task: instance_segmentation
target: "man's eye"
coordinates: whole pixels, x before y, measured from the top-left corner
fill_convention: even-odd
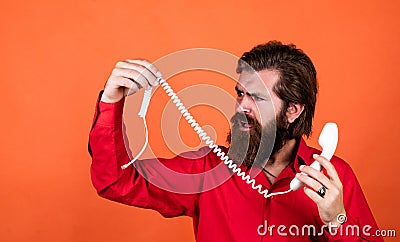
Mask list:
[[[263,101],[264,99],[258,96],[253,96],[253,99],[256,101]]]
[[[237,90],[236,89],[237,95],[238,97],[242,97],[244,94],[244,92]]]

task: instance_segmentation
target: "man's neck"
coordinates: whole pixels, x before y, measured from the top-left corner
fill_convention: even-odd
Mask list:
[[[279,176],[279,175],[282,171],[284,169],[294,160],[296,153],[297,147],[297,143],[295,139],[292,139],[287,141],[283,147],[277,152],[276,152],[270,156],[264,167],[264,168],[267,172],[265,173],[272,184],[275,179],[275,178]],[[270,175],[272,174],[273,176]]]

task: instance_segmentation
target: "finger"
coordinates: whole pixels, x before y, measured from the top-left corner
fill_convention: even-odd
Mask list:
[[[116,67],[120,68],[133,69],[140,71],[147,71],[149,75],[154,76],[152,77],[156,78],[162,75],[161,74],[155,66],[148,62],[146,62],[139,60],[127,60],[123,61],[119,61],[116,65]]]
[[[327,173],[330,178],[336,185],[341,186],[342,184],[339,177],[337,172],[335,168],[331,162],[325,158],[325,157],[314,154],[313,157],[315,159],[326,169]]]
[[[130,79],[128,80],[131,82],[131,86],[126,93],[126,96],[128,96],[137,92],[141,87],[138,83]],[[124,94],[125,96],[125,91]]]
[[[309,166],[301,166],[300,169],[302,172],[303,173],[313,178],[321,184],[328,188],[332,188],[332,184],[330,180],[321,172]]]
[[[148,77],[145,76],[144,73],[134,69],[119,68],[115,68],[113,72],[114,74],[115,75],[126,78],[130,79],[138,83],[141,87],[146,88],[146,89],[150,87],[150,85],[148,81],[147,80]]]
[[[154,86],[158,85],[157,78],[162,76],[161,72],[159,71],[157,67],[148,61],[147,60],[133,59],[127,59],[126,62],[133,64],[141,65],[143,67],[150,71],[155,77],[155,79],[150,82],[152,86]]]
[[[134,70],[138,72],[143,76],[145,77],[147,82],[152,86],[154,86],[158,85],[157,80],[158,76],[155,75],[152,70],[147,68],[144,65],[132,62],[133,63],[126,61],[121,61],[116,64],[116,68],[123,69],[129,69]],[[151,65],[150,62],[149,65]]]
[[[296,175],[297,179],[304,183],[306,185],[311,188],[315,191],[317,191],[323,186],[327,187],[328,188],[326,185],[322,185],[322,184],[311,177],[306,175],[306,174],[299,173],[297,174]]]
[[[109,87],[108,86],[112,88],[123,88],[123,95],[125,96],[130,95],[136,92],[140,89],[140,86],[132,80],[124,77],[119,76],[115,76],[117,77],[114,77],[108,81],[105,88]]]
[[[318,205],[322,203],[323,201],[323,199],[318,193],[311,189],[306,187],[304,187],[304,193],[312,200]]]

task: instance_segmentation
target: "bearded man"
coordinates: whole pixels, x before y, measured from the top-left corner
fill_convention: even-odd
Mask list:
[[[281,195],[265,198],[228,169],[217,155],[206,148],[170,159],[155,159],[139,160],[125,170],[119,168],[130,161],[125,142],[122,116],[125,96],[135,93],[141,88],[147,88],[158,85],[161,74],[155,66],[144,60],[127,60],[118,62],[99,97],[89,142],[89,151],[92,156],[91,174],[93,183],[99,195],[108,199],[129,205],[156,210],[166,217],[172,217],[185,215],[192,217],[196,241],[202,242],[247,241],[363,241],[383,241],[374,235],[378,228],[354,173],[346,162],[335,156],[330,161],[319,155],[320,151],[306,145],[304,138],[311,135],[317,92],[316,70],[310,58],[293,44],[286,45],[276,41],[270,41],[243,54],[238,63],[237,72],[241,75],[235,88],[237,94],[236,113],[231,119],[232,127],[227,139],[230,144],[229,149],[221,147],[243,172],[249,175],[271,193],[287,191],[291,180],[296,177],[305,184],[304,188]],[[321,172],[309,166],[315,159],[324,167]]]

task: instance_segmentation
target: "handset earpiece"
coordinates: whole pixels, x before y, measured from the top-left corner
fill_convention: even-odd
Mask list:
[[[319,137],[318,141],[321,147],[322,147],[322,151],[320,155],[324,157],[329,160],[331,159],[336,149],[338,141],[338,127],[337,127],[336,123],[326,123]],[[304,185],[301,181],[296,178],[295,178],[290,182],[290,187],[293,191],[297,190]],[[315,169],[320,171],[321,170],[321,166],[319,162],[318,161],[314,161],[310,166]]]

